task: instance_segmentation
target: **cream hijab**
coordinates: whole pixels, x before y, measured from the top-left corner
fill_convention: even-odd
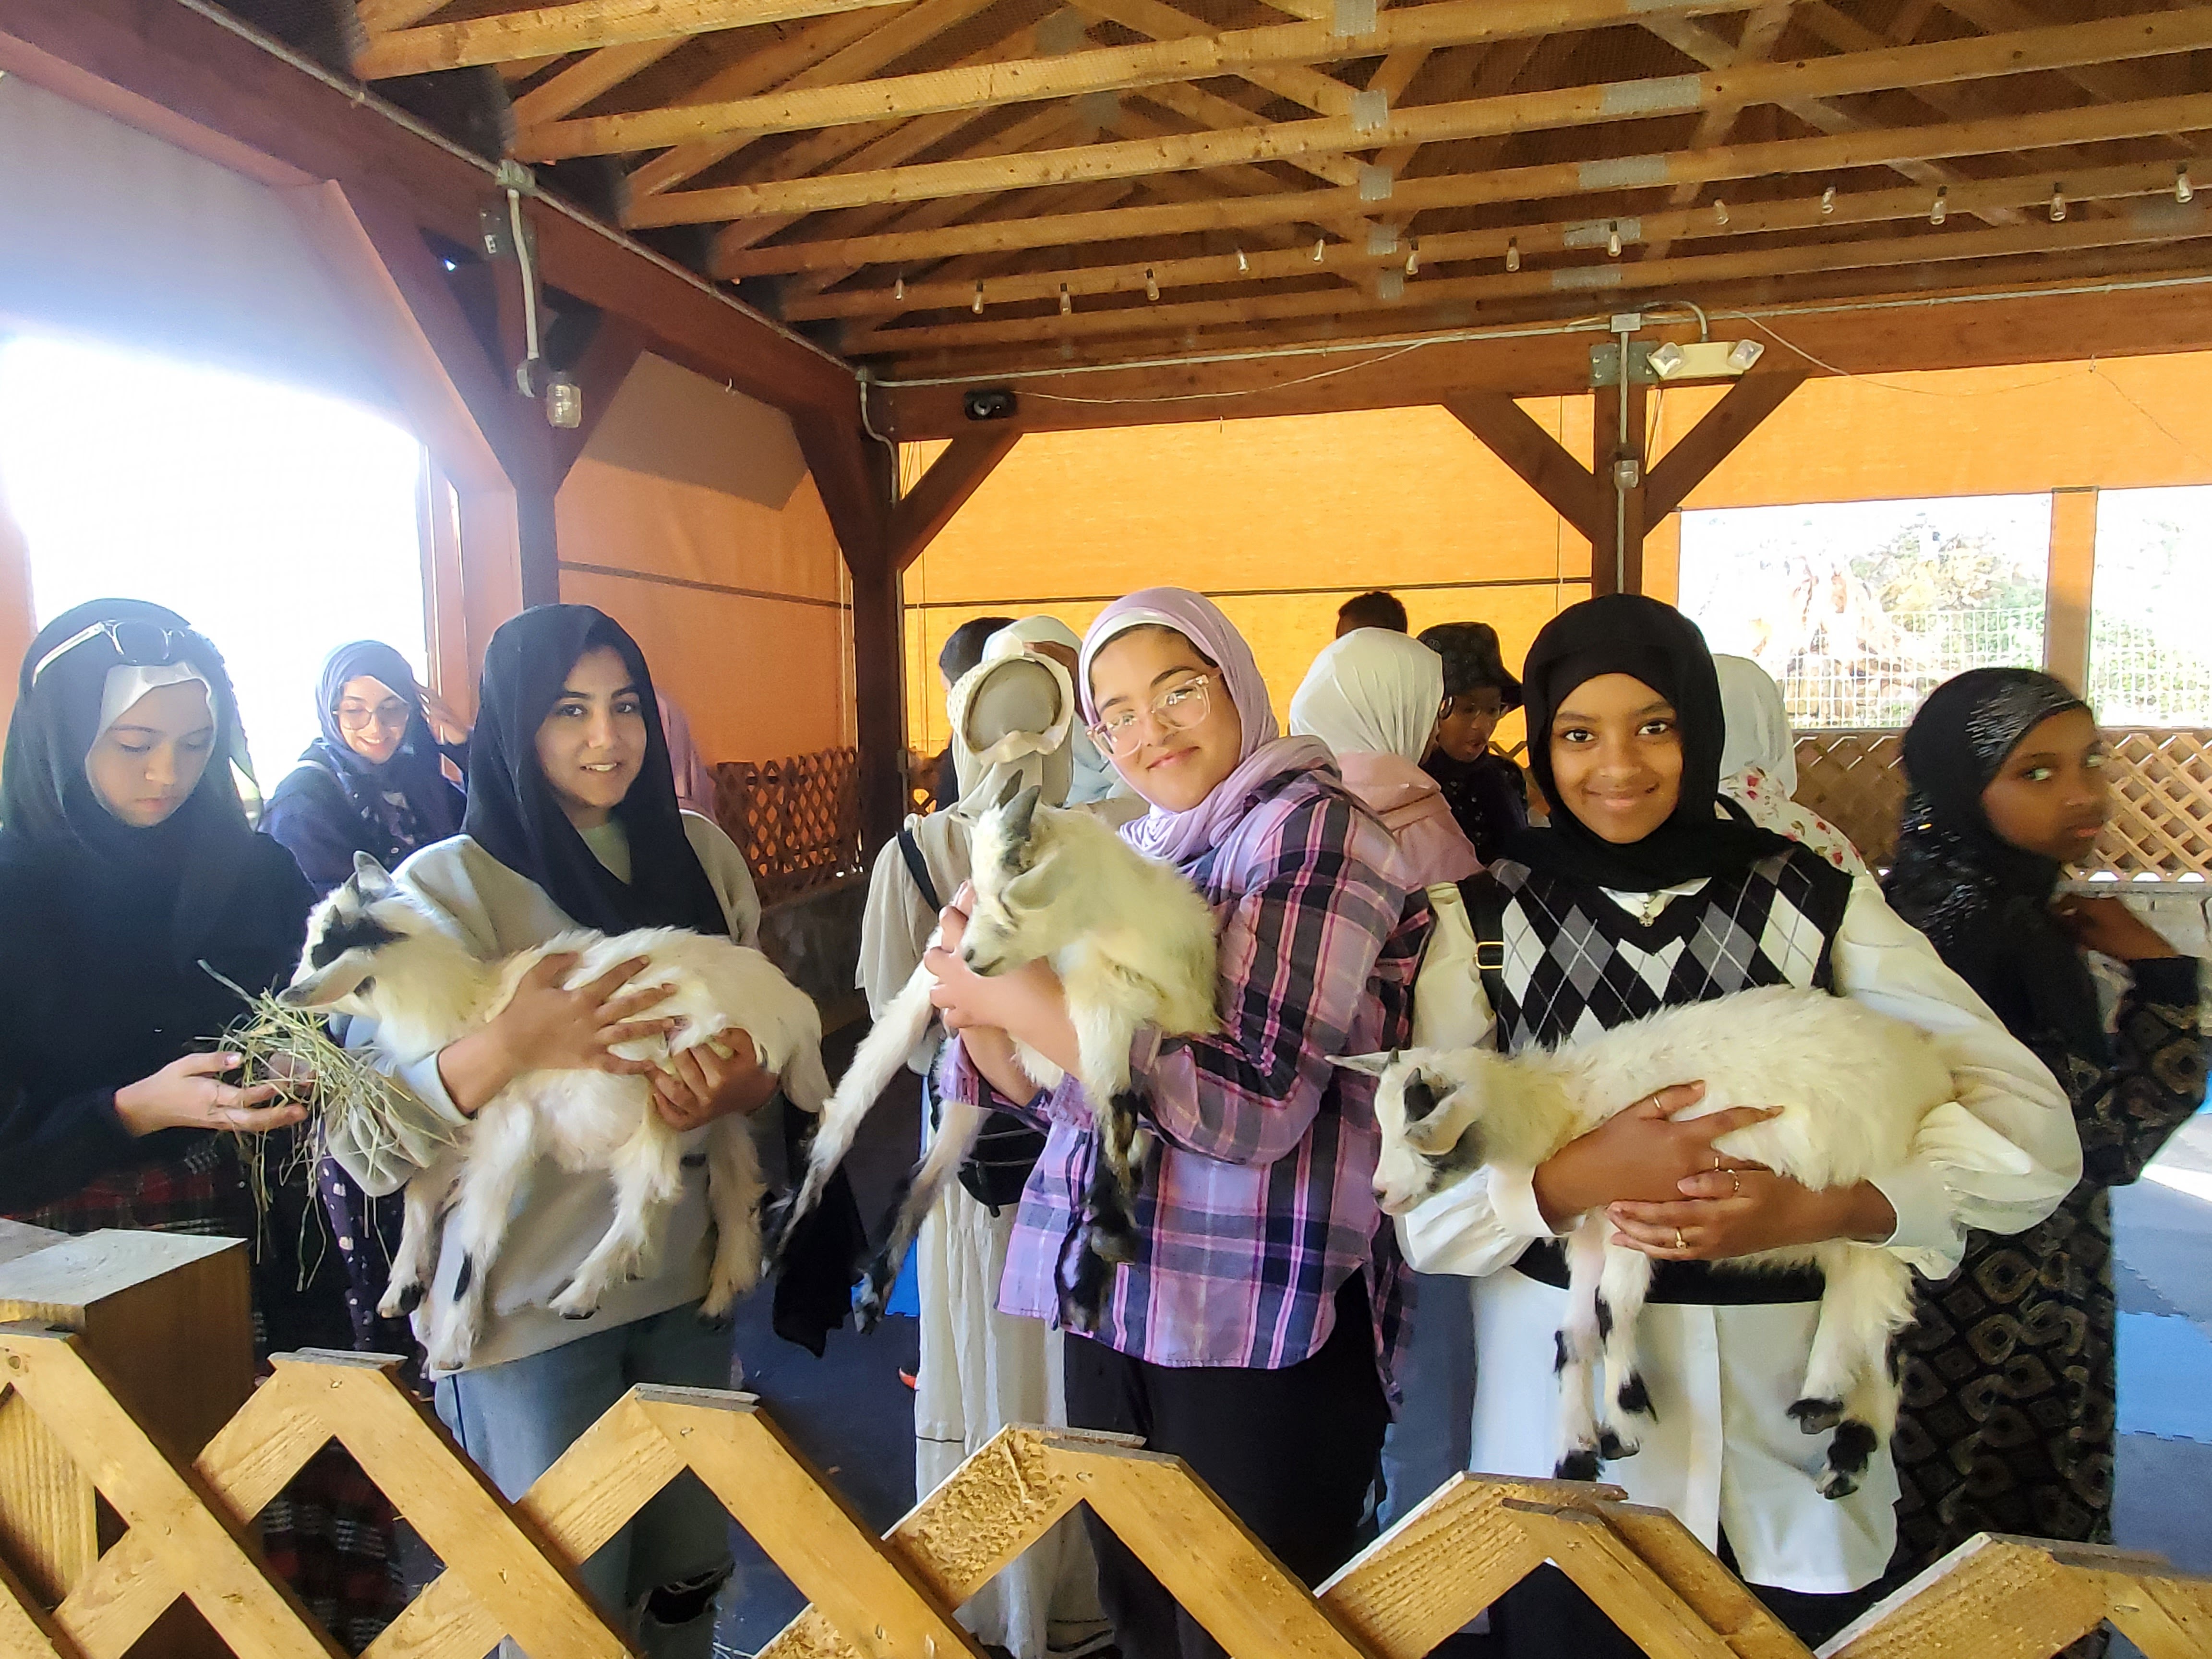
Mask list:
[[[1340,637],[1318,655],[1290,704],[1289,726],[1292,733],[1318,738],[1335,753],[1393,753],[1417,766],[1429,746],[1443,698],[1443,664],[1437,652],[1402,633],[1361,628]]]

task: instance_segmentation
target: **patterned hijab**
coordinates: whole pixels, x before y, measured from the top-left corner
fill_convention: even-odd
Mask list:
[[[1893,908],[1929,938],[1947,963],[1971,983],[2014,1034],[2033,1045],[2039,1034],[2053,1034],[2070,1050],[2095,1059],[2109,1053],[2092,981],[2078,949],[2050,917],[2048,906],[2063,872],[2060,863],[2006,842],[1990,823],[1981,797],[2018,745],[2045,720],[2087,706],[2058,679],[2033,670],[1984,667],[1959,675],[1930,692],[1905,734],[1904,758],[1910,787],[1894,864],[1883,885]]]
[[[441,771],[441,751],[427,722],[419,687],[405,659],[393,647],[380,641],[359,641],[338,647],[325,659],[318,684],[317,708],[319,732],[300,757],[303,762],[323,768],[337,781],[361,823],[357,842],[391,869],[410,852],[454,835],[460,826],[462,796]],[[336,713],[347,684],[359,678],[370,678],[410,705],[404,739],[392,755],[381,763],[370,761],[350,746]]]
[[[1611,594],[1583,601],[1560,612],[1539,635],[1524,666],[1529,765],[1547,799],[1556,804],[1548,829],[1524,830],[1508,843],[1507,855],[1535,869],[1553,871],[1619,891],[1649,892],[1740,871],[1790,846],[1785,838],[1753,824],[1718,793],[1726,726],[1714,660],[1697,626],[1671,605],[1636,594]],[[1639,842],[1616,845],[1581,823],[1560,801],[1552,766],[1549,738],[1554,714],[1579,686],[1613,672],[1631,675],[1664,698],[1676,711],[1684,756],[1679,799],[1670,817]]]

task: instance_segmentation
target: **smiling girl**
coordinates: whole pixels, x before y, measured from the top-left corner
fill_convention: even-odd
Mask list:
[[[1590,1210],[1603,1210],[1619,1243],[1653,1257],[1656,1273],[1638,1337],[1654,1418],[1637,1455],[1606,1464],[1601,1477],[1678,1516],[1812,1646],[1855,1617],[1891,1556],[1896,1479],[1879,1455],[1855,1494],[1830,1501],[1815,1491],[1826,1437],[1802,1434],[1786,1412],[1805,1375],[1821,1286],[1812,1273],[1714,1276],[1708,1263],[1764,1249],[1841,1237],[1886,1243],[1924,1275],[1955,1266],[1967,1227],[2014,1232],[2046,1215],[2079,1174],[2079,1149],[2052,1079],[1863,878],[1855,882],[1811,850],[1753,825],[1717,793],[1724,722],[1713,662],[1696,627],[1670,607],[1639,596],[1608,596],[1570,607],[1539,635],[1525,669],[1533,769],[1554,810],[1550,828],[1516,836],[1502,860],[1461,887],[1486,966],[1437,962],[1423,971],[1416,1022],[1423,1045],[1546,1046],[1756,987],[1790,984],[1847,994],[1929,1030],[1954,1073],[1957,1098],[1930,1114],[1906,1163],[1855,1188],[1817,1191],[1714,1152],[1716,1139],[1763,1115],[1747,1107],[1677,1121],[1700,1096],[1694,1077],[1635,1103],[1534,1169],[1487,1168],[1400,1218],[1407,1252],[1417,1268],[1477,1276],[1474,1468],[1505,1474],[1551,1475],[1556,1456],[1554,1338],[1566,1315],[1566,1265],[1558,1242]],[[1555,1570],[1545,1567],[1502,1599],[1492,1616],[1504,1653],[1606,1659],[1637,1650]]]
[[[2203,1100],[2207,1043],[2199,1032],[2197,968],[2115,898],[2056,897],[2063,867],[2088,854],[2111,808],[2106,749],[2090,709],[2058,680],[2029,670],[1984,669],[1961,675],[1931,692],[1904,738],[1911,786],[1888,897],[2066,1086],[2084,1149],[2084,1177],[2048,1220],[2009,1237],[1975,1232],[1956,1274],[1924,1290],[1904,1356],[1907,1407],[1896,1443],[1904,1486],[1899,1569],[1915,1572],[1980,1530],[2110,1543],[2117,1384],[2110,1188],[2130,1183]],[[2131,981],[2109,1034],[2082,953],[2093,951],[2124,964]]]
[[[653,684],[641,652],[614,620],[586,605],[547,605],[523,612],[498,629],[486,648],[463,834],[420,851],[395,872],[399,885],[446,921],[478,957],[501,957],[581,925],[609,933],[672,926],[755,944],[760,909],[743,855],[714,823],[679,811]],[[489,1282],[490,1316],[465,1370],[436,1379],[437,1411],[472,1460],[510,1499],[520,1495],[634,1382],[729,1387],[731,1338],[696,1317],[712,1252],[702,1156],[687,1142],[681,1193],[665,1218],[653,1270],[611,1291],[594,1318],[568,1322],[548,1307],[611,1220],[611,1189],[602,1174],[568,1174],[544,1158],[531,1168]],[[757,1110],[775,1087],[740,1033],[732,1059],[689,1049],[672,1075],[610,1052],[628,1037],[667,1030],[651,1012],[661,993],[626,991],[641,958],[573,990],[563,986],[575,957],[556,954],[533,969],[500,1015],[399,1075],[423,1104],[423,1117],[398,1137],[418,1158],[334,1136],[331,1152],[371,1194],[395,1191],[483,1106],[525,1071],[574,1067],[652,1076],[655,1109],[678,1131],[697,1132],[720,1115]],[[711,1654],[714,1596],[729,1568],[726,1515],[696,1481],[679,1480],[659,1493],[580,1572],[652,1656]],[[439,1269],[450,1277],[465,1265],[464,1252],[444,1249]],[[355,1021],[347,1041],[360,1047],[370,1035]]]
[[[1331,1066],[1331,1056],[1400,1045],[1408,1032],[1411,978],[1430,924],[1426,902],[1401,877],[1390,834],[1346,792],[1318,741],[1279,737],[1250,648],[1212,602],[1182,589],[1148,589],[1108,605],[1085,639],[1078,684],[1096,741],[1152,811],[1122,832],[1137,848],[1182,870],[1214,905],[1219,921],[1219,1034],[1186,1041],[1140,1033],[1133,1067],[1154,1140],[1136,1203],[1139,1255],[1115,1275],[1097,1329],[1069,1334],[1064,1362],[1070,1423],[1141,1435],[1153,1449],[1181,1455],[1288,1568],[1316,1583],[1352,1554],[1388,1413],[1384,1380],[1399,1343],[1406,1273],[1370,1191],[1377,1148],[1370,1083]],[[1040,1093],[1015,1065],[1010,1032],[1073,1071],[1074,1042],[1059,981],[1042,963],[996,977],[978,977],[957,957],[965,917],[957,902],[944,914],[945,945],[926,958],[939,981],[934,999],[961,1041],[948,1047],[942,1085],[954,1098],[1024,1110],[1048,1127],[1047,1146],[1024,1190],[999,1298],[1004,1311],[1066,1324],[1095,1146],[1091,1107],[1073,1081]],[[1127,1659],[1170,1659],[1220,1651],[1110,1531],[1092,1524],[1102,1599]]]

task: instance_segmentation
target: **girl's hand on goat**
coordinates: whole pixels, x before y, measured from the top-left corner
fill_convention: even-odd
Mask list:
[[[924,963],[936,981],[930,996],[949,1030],[961,1033],[974,1028],[997,1029],[1024,1042],[1069,1073],[1079,1070],[1079,1044],[1067,1012],[1063,986],[1049,965],[1039,959],[1003,974],[985,976],[974,973],[959,954],[969,916],[961,903],[969,896],[965,885],[940,915],[941,944],[925,954]]]
[[[284,1089],[273,1082],[243,1087],[219,1080],[241,1066],[241,1056],[234,1053],[186,1054],[150,1076],[117,1090],[114,1109],[129,1133],[139,1138],[169,1127],[188,1127],[261,1133],[300,1121],[307,1115],[304,1104],[278,1099]]]
[[[544,957],[526,974],[507,1006],[483,1027],[447,1046],[438,1056],[438,1071],[457,1109],[471,1116],[523,1072],[541,1069],[594,1069],[625,1075],[644,1075],[657,1069],[650,1060],[624,1059],[611,1052],[615,1046],[636,1038],[665,1035],[677,1024],[671,1018],[641,1019],[635,1017],[665,1000],[672,988],[662,985],[626,994],[623,988],[649,964],[647,957],[630,958],[579,988],[567,988],[562,982],[579,960],[574,953],[558,953]]]
[[[1623,1200],[1656,1201],[1676,1198],[1682,1179],[1715,1166],[1714,1140],[1765,1120],[1776,1109],[1735,1108],[1684,1121],[1675,1117],[1704,1098],[1703,1082],[1673,1085],[1638,1102],[1560,1150],[1535,1171],[1534,1193],[1542,1216],[1555,1230],[1583,1212]]]
[[[1705,1170],[1680,1182],[1687,1197],[1668,1202],[1619,1202],[1607,1206],[1607,1216],[1617,1229],[1610,1242],[1662,1260],[1712,1261],[1842,1238],[1879,1243],[1894,1233],[1897,1218],[1887,1199],[1870,1183],[1817,1190],[1756,1165]]]
[[[728,1030],[714,1041],[732,1051],[726,1055],[714,1046],[690,1048],[671,1055],[672,1071],[656,1070],[650,1078],[657,1111],[666,1125],[681,1133],[696,1129],[728,1114],[751,1115],[773,1096],[779,1079],[761,1066],[757,1048],[747,1033]]]

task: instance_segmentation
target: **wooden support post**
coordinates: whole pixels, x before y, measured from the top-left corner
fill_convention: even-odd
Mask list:
[[[1601,501],[1597,533],[1592,537],[1591,592],[1595,595],[1642,592],[1643,539],[1646,520],[1645,477],[1648,386],[1630,378],[1625,403],[1619,386],[1602,386],[1595,390],[1591,472]]]
[[[857,390],[849,408],[795,410],[792,423],[836,537],[853,585],[852,613],[856,723],[860,759],[860,802],[864,852],[872,853],[895,836],[905,815],[905,741],[900,568],[890,556],[891,453],[865,432]]]
[[[891,514],[889,540],[893,562],[901,573],[908,568],[1019,441],[1018,430],[993,428],[955,437],[908,493],[898,501]]]
[[[2086,688],[2090,664],[2091,622],[2098,520],[2098,491],[2090,486],[2054,489],[2051,498],[2051,520],[2046,594],[2045,669],[2080,693]]]
[[[1510,397],[1501,392],[1484,390],[1456,392],[1445,398],[1445,408],[1563,517],[1571,528],[1591,542],[1595,551],[1599,540],[1601,493],[1591,474]]]

